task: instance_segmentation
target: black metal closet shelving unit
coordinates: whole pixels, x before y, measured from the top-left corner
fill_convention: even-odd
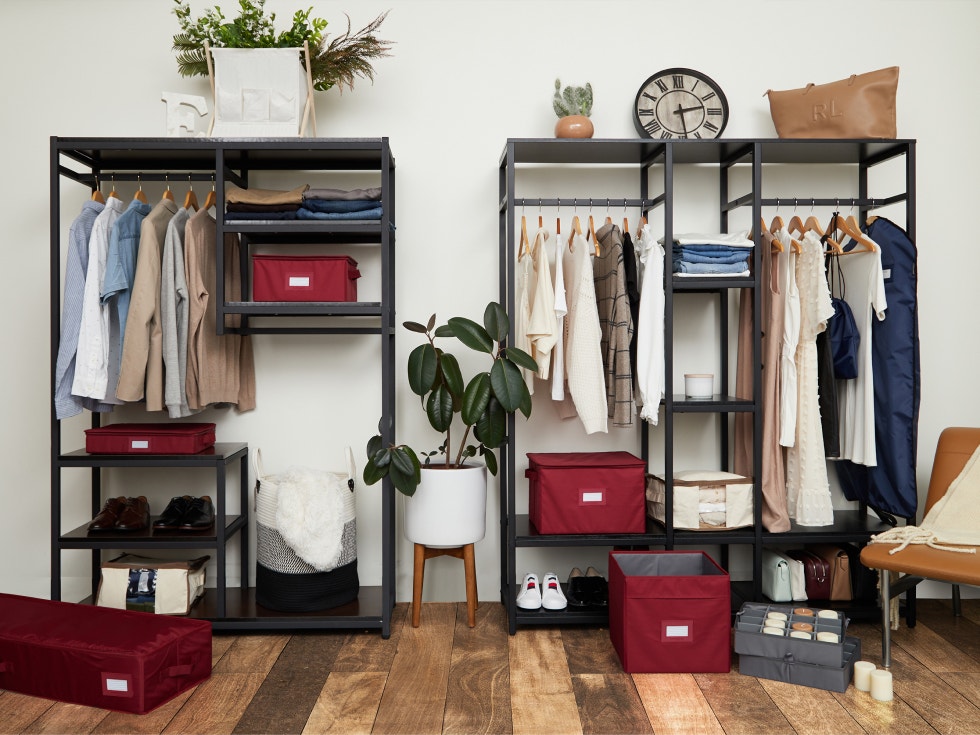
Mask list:
[[[219,333],[234,331],[245,334],[362,334],[380,337],[381,432],[386,443],[394,440],[395,163],[387,138],[356,139],[74,138],[50,138],[50,315],[52,396],[60,334],[62,238],[61,187],[65,179],[93,189],[105,181],[212,182],[217,196],[216,317]],[[195,455],[91,455],[82,450],[62,452],[61,423],[51,408],[51,599],[61,599],[62,550],[91,549],[93,597],[99,580],[101,550],[214,549],[217,568],[217,582],[192,609],[191,616],[210,620],[216,630],[324,629],[339,628],[379,629],[384,638],[389,637],[395,596],[394,495],[389,480],[383,480],[381,506],[382,577],[380,586],[362,586],[357,600],[341,607],[309,614],[283,613],[258,607],[248,581],[248,447],[246,443],[217,443],[213,450]],[[91,496],[93,517],[102,504],[102,468],[114,467],[138,469],[189,467],[215,470],[216,518],[215,530],[176,535],[148,531],[135,534],[88,534],[87,524],[62,532],[62,470],[80,467],[91,468]],[[249,248],[254,244],[336,244],[380,248],[381,302],[227,302],[224,292],[224,233],[238,233],[241,243],[242,295],[250,294]],[[378,172],[382,194],[383,217],[378,222],[312,221],[224,222],[224,186],[227,181],[247,189],[251,171],[302,172]],[[226,587],[225,546],[237,533],[240,539],[242,578],[240,588]],[[238,460],[240,515],[226,515],[226,472]],[[319,318],[301,326],[274,326],[266,317],[337,317],[324,326]],[[225,327],[225,315],[241,314],[240,327]],[[92,413],[92,427],[100,425],[100,414]]]
[[[510,314],[514,313],[516,293],[515,272],[516,251],[515,214],[517,207],[576,207],[588,202],[610,201],[617,207],[641,209],[649,220],[653,213],[662,214],[665,241],[672,242],[674,232],[675,168],[691,164],[713,166],[719,170],[719,231],[728,232],[729,213],[743,207],[751,208],[751,222],[759,222],[763,208],[795,201],[816,206],[845,206],[859,208],[862,220],[873,207],[905,203],[906,231],[915,239],[915,140],[818,140],[742,139],[661,141],[649,139],[508,139],[499,162],[499,293]],[[676,296],[688,293],[715,294],[719,300],[719,386],[729,388],[729,290],[750,288],[754,302],[753,349],[753,396],[761,396],[761,328],[757,321],[761,308],[761,290],[754,276],[737,278],[673,278],[667,249],[665,273],[665,387],[663,431],[667,502],[664,526],[648,518],[645,534],[542,535],[536,532],[526,514],[516,513],[518,453],[515,416],[509,416],[507,442],[501,453],[500,521],[501,525],[501,598],[508,612],[509,632],[515,633],[518,624],[607,624],[607,613],[592,611],[524,611],[514,604],[520,587],[516,562],[518,549],[533,547],[657,547],[668,549],[701,545],[720,545],[721,563],[727,569],[729,545],[746,545],[752,549],[752,581],[732,583],[733,609],[748,600],[761,600],[761,551],[765,546],[846,542],[860,545],[890,525],[868,514],[866,507],[836,511],[832,527],[800,527],[794,522],[789,532],[773,534],[762,529],[760,472],[754,472],[754,525],[750,528],[705,532],[673,529],[674,420],[678,414],[720,414],[718,468],[728,470],[730,447],[728,414],[747,412],[753,415],[753,467],[761,467],[762,412],[759,402],[722,394],[707,400],[687,401],[683,393],[673,392],[673,327]],[[637,198],[607,200],[600,191],[580,197],[528,198],[518,195],[518,174],[522,167],[535,168],[577,166],[576,173],[587,182],[589,168],[635,167],[638,177]],[[767,166],[829,164],[852,166],[857,179],[857,198],[799,198],[799,192],[789,192],[787,197],[763,198],[762,183]],[[892,159],[904,160],[905,190],[876,198],[869,195],[869,170]],[[876,617],[877,609],[852,603],[810,602],[843,610],[853,617]],[[739,167],[750,167],[749,190],[736,196],[730,193],[732,173]],[[649,463],[650,433],[648,423],[640,421],[639,441],[643,459]],[[753,274],[760,270],[760,250],[755,251]],[[655,195],[650,194],[651,179],[662,183]]]

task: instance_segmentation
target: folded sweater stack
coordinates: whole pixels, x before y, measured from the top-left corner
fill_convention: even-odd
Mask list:
[[[675,235],[672,250],[672,272],[681,276],[749,276],[749,261],[754,243],[747,238],[746,232],[727,234],[714,234],[692,233]]]
[[[245,189],[232,185],[226,189],[225,197],[226,201],[225,221],[236,221],[292,220],[297,218],[297,213],[302,203],[303,194],[309,187],[308,183],[287,191],[251,188]]]
[[[327,188],[309,188],[302,194],[302,205],[296,212],[297,219],[340,220],[378,220],[382,217],[381,188],[354,189],[350,190]]]

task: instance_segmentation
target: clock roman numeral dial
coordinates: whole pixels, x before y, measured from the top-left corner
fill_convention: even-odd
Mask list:
[[[722,89],[709,77],[699,71],[683,67],[663,68],[647,78],[636,93],[633,110],[633,122],[636,130],[641,137],[663,140],[692,139],[708,140],[717,138],[724,133],[729,117],[728,101]]]
[[[643,126],[644,128],[651,136],[656,133],[660,131],[662,128],[661,124],[655,120],[648,123]]]
[[[657,102],[658,98],[654,96],[647,92],[643,92],[642,96],[648,99],[650,99],[655,105]]]
[[[710,92],[707,94],[700,98],[703,101],[707,101],[717,96],[714,92]]]
[[[658,88],[663,92],[668,92],[668,87],[664,80],[658,78],[655,82]]]
[[[673,89],[684,89],[684,79],[683,75],[673,75],[672,79],[673,83]]]
[[[722,115],[722,108],[707,108],[707,115],[718,116]]]
[[[636,111],[642,117],[650,117],[655,115],[655,110],[642,108]]]
[[[709,121],[706,121],[703,127],[710,131],[714,133],[718,133],[719,129],[718,127]]]

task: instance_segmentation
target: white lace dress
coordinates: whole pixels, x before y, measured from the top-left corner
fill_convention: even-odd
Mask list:
[[[823,262],[823,245],[813,232],[806,232],[802,241],[802,250],[797,259],[796,272],[800,301],[800,336],[795,359],[798,395],[796,441],[787,451],[787,488],[789,514],[800,526],[825,526],[833,523],[833,510],[828,478],[819,408],[818,391],[816,336],[826,328],[827,321],[834,313],[826,280]]]

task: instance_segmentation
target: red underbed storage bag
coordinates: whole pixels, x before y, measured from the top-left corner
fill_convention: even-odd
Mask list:
[[[357,280],[360,276],[356,261],[348,256],[253,255],[252,259],[253,265],[253,300],[258,301],[289,302],[357,302]]]
[[[208,678],[211,672],[211,624],[205,621],[112,609],[0,593],[0,689],[66,702],[138,714],[146,713]]]
[[[729,672],[731,663],[731,612],[729,575],[706,554],[699,551],[624,551],[609,553],[608,581],[609,634],[626,673],[688,673]]]
[[[212,447],[215,442],[215,423],[122,423],[86,430],[86,452],[91,453],[130,454],[196,454]]]
[[[625,451],[606,452],[528,453],[529,467],[524,474],[529,480],[529,519],[539,534],[645,533],[646,527],[645,490],[646,465],[643,460]]]

